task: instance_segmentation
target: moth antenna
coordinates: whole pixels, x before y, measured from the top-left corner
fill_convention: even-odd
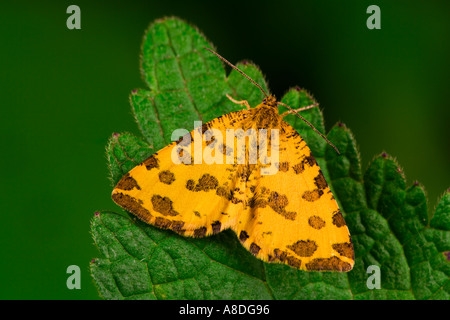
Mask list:
[[[261,86],[252,79],[242,71],[227,60],[223,57],[211,49],[206,47],[202,47],[205,49],[216,55],[219,58],[231,67],[238,71],[239,72],[245,77],[249,80],[260,89],[263,94],[264,94],[267,99],[268,97],[268,96]]]
[[[334,148],[336,152],[340,155],[340,153],[336,146],[332,143],[308,121],[295,110],[293,109],[289,106],[281,102],[276,102],[280,105],[282,105],[286,107],[291,111],[292,111],[309,126],[325,140],[328,144]]]

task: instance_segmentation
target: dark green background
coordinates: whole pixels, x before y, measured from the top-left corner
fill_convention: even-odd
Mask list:
[[[328,128],[339,120],[345,122],[355,135],[360,148],[364,169],[375,154],[385,151],[396,157],[403,168],[409,183],[417,180],[427,188],[430,208],[435,206],[438,197],[450,185],[449,112],[450,3],[446,1],[307,1],[203,1],[160,1],[52,1],[2,1],[0,5],[0,61],[1,115],[0,120],[1,154],[0,207],[1,213],[0,242],[0,298],[68,299],[99,298],[89,274],[89,260],[99,256],[89,232],[89,224],[95,210],[117,208],[110,198],[111,186],[107,178],[105,146],[111,133],[127,131],[140,135],[131,113],[128,97],[132,89],[144,87],[139,70],[139,55],[142,36],[149,23],[158,18],[176,15],[197,26],[217,47],[218,51],[232,62],[248,59],[258,64],[266,75],[273,93],[280,97],[290,86],[298,85],[309,90],[320,101]],[[73,264],[80,266],[82,273],[82,289],[70,291],[66,286],[66,268]],[[382,30],[366,29],[366,9],[372,3],[381,7]],[[82,30],[68,30],[66,9],[72,3],[81,7]]]

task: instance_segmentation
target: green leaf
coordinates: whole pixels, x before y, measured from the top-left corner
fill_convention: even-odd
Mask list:
[[[122,176],[151,155],[155,150],[152,146],[147,144],[142,140],[128,133],[121,134],[115,133],[109,140],[107,148],[107,157],[111,176],[110,177],[113,184],[115,186]]]
[[[169,231],[156,228],[124,214],[109,212],[98,212],[93,219],[91,227],[94,240],[102,256],[91,263],[91,272],[100,294],[106,299],[450,299],[450,265],[445,255],[450,249],[450,192],[445,192],[433,214],[429,216],[424,188],[418,184],[408,187],[401,169],[393,158],[384,153],[374,158],[364,174],[354,136],[344,124],[336,124],[326,136],[341,151],[340,155],[302,120],[290,114],[286,119],[306,140],[322,170],[342,210],[351,233],[354,245],[356,262],[353,270],[347,273],[305,272],[284,265],[265,263],[255,258],[243,248],[232,231],[225,231],[215,236],[200,239],[186,238]],[[148,89],[133,90],[130,100],[135,117],[144,139],[126,133],[113,135],[106,149],[113,185],[131,169],[156,151],[170,143],[172,131],[177,128],[193,129],[195,120],[206,122],[226,113],[242,108],[226,99],[226,93],[255,107],[263,98],[263,93],[234,69],[227,75],[224,67],[220,60],[202,47],[214,48],[197,29],[176,18],[165,18],[152,24],[145,35],[142,50],[142,73]],[[292,88],[280,100],[294,108],[311,105],[317,102],[307,91],[299,88]],[[259,68],[249,62],[241,62],[237,66],[268,91],[267,84]],[[325,134],[324,118],[318,107],[303,111],[302,115],[320,131]],[[381,289],[369,289],[367,268],[372,265],[379,266],[381,273]]]

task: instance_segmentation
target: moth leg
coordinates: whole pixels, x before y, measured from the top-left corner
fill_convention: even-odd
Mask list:
[[[318,106],[318,103],[317,103],[304,107],[297,109],[290,110],[285,112],[286,113],[281,114],[281,117],[283,117],[289,114],[295,114],[293,113],[304,111],[312,108]]]
[[[246,106],[247,110],[250,110],[251,108],[248,102],[249,101],[243,100],[239,101],[233,98],[228,94],[226,94],[227,98],[234,103]]]

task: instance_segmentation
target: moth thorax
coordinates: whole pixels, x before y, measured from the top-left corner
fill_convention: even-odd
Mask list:
[[[256,127],[260,129],[264,129],[277,128],[280,124],[281,118],[278,112],[278,109],[263,103],[256,107],[253,111],[254,113],[252,119],[256,125]]]

